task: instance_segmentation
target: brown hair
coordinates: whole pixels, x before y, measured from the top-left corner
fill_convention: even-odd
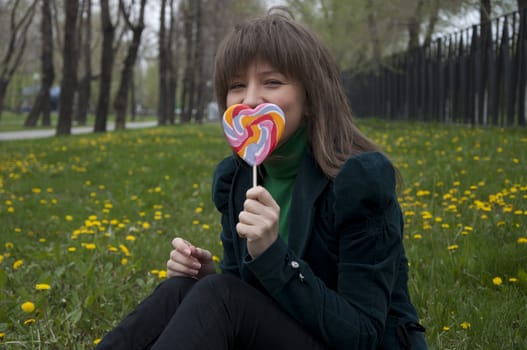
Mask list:
[[[304,106],[304,120],[307,126],[308,139],[316,161],[326,175],[334,178],[344,162],[350,157],[364,151],[379,150],[378,146],[361,133],[353,122],[350,108],[341,84],[339,70],[328,49],[316,35],[304,26],[282,15],[270,12],[267,16],[247,20],[244,24],[238,25],[223,41],[216,54],[215,63],[215,93],[221,115],[225,110],[229,83],[233,76],[246,68],[255,60],[263,60],[288,77],[296,80],[301,83],[306,93],[306,106]]]

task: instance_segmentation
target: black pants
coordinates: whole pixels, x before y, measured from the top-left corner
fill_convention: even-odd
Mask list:
[[[325,349],[325,346],[279,308],[274,301],[249,285],[234,277],[219,274],[208,276],[198,281],[190,278],[180,277],[170,278],[159,285],[152,294],[148,297],[98,344],[96,350],[143,349],[161,350],[166,349],[271,349]]]

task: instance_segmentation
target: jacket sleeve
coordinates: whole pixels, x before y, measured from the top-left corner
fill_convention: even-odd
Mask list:
[[[236,160],[232,155],[220,162],[216,168],[213,179],[212,188],[212,198],[216,207],[221,214],[221,222],[222,230],[220,237],[223,247],[223,257],[219,264],[222,273],[230,274],[240,277],[239,264],[241,259],[238,255],[234,245],[235,243],[232,236],[230,219],[229,210],[229,200],[231,193],[231,188],[234,175],[236,171]]]
[[[400,260],[402,253],[400,210],[396,197],[394,168],[386,157],[376,152],[367,152],[352,158],[345,163],[334,182],[334,233],[338,239],[338,290],[329,289],[323,281],[314,274],[308,263],[295,256],[280,239],[255,260],[247,260],[246,264],[267,290],[288,313],[333,348],[338,349],[376,349],[381,341]]]

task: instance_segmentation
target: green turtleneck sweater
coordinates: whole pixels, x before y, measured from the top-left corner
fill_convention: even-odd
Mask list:
[[[305,126],[301,126],[287,141],[274,150],[272,154],[263,164],[265,172],[264,177],[264,186],[271,194],[280,207],[279,234],[282,240],[288,243],[289,229],[288,231],[289,221],[289,216],[295,179],[302,161],[307,141],[307,135]]]

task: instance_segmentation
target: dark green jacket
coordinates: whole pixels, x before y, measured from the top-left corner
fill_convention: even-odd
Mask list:
[[[403,220],[396,194],[394,169],[388,159],[380,153],[374,152],[363,153],[348,160],[334,180],[327,178],[316,164],[309,150],[296,178],[290,214],[289,242],[278,239],[254,261],[248,254],[245,239],[239,238],[235,228],[247,191],[252,185],[251,168],[233,156],[226,158],[217,166],[213,183],[213,199],[222,216],[222,229],[221,238],[224,249],[224,256],[220,264],[223,273],[233,274],[270,295],[295,319],[334,349],[405,349],[399,342],[410,342],[413,349],[426,349],[423,332],[419,330],[418,319],[407,290],[408,264],[402,242]]]

